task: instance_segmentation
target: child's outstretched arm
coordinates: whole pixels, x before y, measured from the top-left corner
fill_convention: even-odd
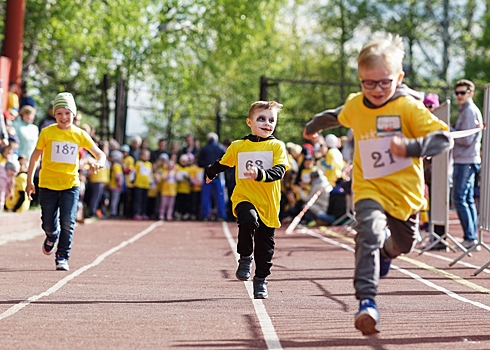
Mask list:
[[[422,137],[414,139],[410,139],[398,136],[394,136],[390,145],[390,151],[394,156],[403,157],[416,157],[433,156],[448,150],[453,147],[454,143],[449,131],[445,131],[441,130],[427,134],[426,137]]]
[[[105,166],[106,160],[106,156],[104,152],[96,145],[94,145],[89,151],[97,160],[95,163],[91,164],[94,173],[97,173],[99,169],[103,168]]]
[[[282,164],[278,164],[267,170],[257,168],[255,167],[251,167],[256,169],[256,176],[254,179],[257,181],[270,182],[280,180],[283,178],[286,171],[286,166]],[[254,169],[250,169],[249,171],[253,170]]]
[[[214,163],[208,166],[205,170],[206,178],[206,182],[207,184],[211,182],[219,173],[227,170],[231,168],[231,167],[224,165],[222,165],[219,161],[215,161]]]
[[[315,115],[311,121],[306,124],[303,133],[303,138],[311,140],[318,138],[318,131],[335,127],[339,126],[340,124],[337,119],[343,106],[341,106],[334,109],[329,109],[319,113]]]

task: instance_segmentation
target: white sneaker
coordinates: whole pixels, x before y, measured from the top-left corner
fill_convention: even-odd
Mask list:
[[[56,261],[56,270],[66,271],[70,271],[69,270],[68,260],[64,258],[57,258]]]

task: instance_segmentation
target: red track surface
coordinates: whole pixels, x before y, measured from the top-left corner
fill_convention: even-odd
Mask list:
[[[0,267],[0,349],[268,349],[490,349],[490,282],[488,270],[473,277],[474,270],[490,260],[489,251],[476,252],[452,267],[447,266],[460,253],[432,252],[421,255],[415,252],[394,261],[395,268],[381,282],[377,300],[381,316],[381,333],[374,337],[364,337],[353,327],[353,320],[358,304],[353,295],[352,281],[354,260],[352,250],[352,236],[337,229],[338,233],[318,229],[286,235],[283,228],[276,232],[276,251],[272,273],[269,279],[269,300],[253,301],[247,292],[250,282],[243,283],[235,279],[236,259],[221,223],[181,222],[162,223],[106,220],[77,226],[69,272],[54,271],[54,257],[41,254],[42,235],[23,241],[13,241],[0,245],[2,260]],[[461,237],[459,225],[453,224],[450,232],[456,237]],[[228,223],[231,234],[236,237],[236,224]],[[154,224],[152,231],[143,231]]]

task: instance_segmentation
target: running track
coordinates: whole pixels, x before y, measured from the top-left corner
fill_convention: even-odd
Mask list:
[[[235,251],[236,223],[104,221],[77,226],[69,272],[54,271],[54,257],[41,254],[42,233],[40,229],[25,235],[0,240],[0,277],[1,281],[0,308],[0,349],[336,349],[490,349],[490,282],[488,269],[473,277],[474,270],[490,259],[490,254],[484,250],[463,259],[451,268],[447,265],[460,253],[432,252],[421,255],[415,252],[394,261],[394,268],[381,283],[377,300],[381,315],[381,332],[378,336],[364,337],[353,327],[353,320],[358,304],[353,295],[352,277],[354,260],[352,235],[340,229],[297,230],[291,235],[285,235],[285,227],[276,232],[276,251],[272,273],[269,279],[269,299],[262,301],[251,298],[251,282],[241,282],[235,279],[236,259]]]

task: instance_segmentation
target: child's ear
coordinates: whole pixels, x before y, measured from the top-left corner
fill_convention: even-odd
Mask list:
[[[249,127],[251,127],[251,122],[252,122],[250,118],[248,118],[247,117],[246,122]]]
[[[398,87],[401,83],[402,85],[402,83],[405,73],[404,71],[401,71],[398,76],[397,85]]]

